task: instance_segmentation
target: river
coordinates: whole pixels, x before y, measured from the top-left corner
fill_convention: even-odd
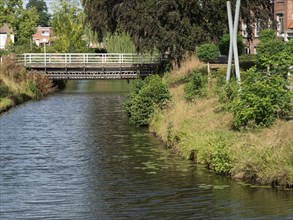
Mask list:
[[[127,117],[121,106],[125,98],[125,92],[129,86],[126,81],[71,81],[66,90],[37,101],[32,101],[21,105],[0,116],[0,162],[0,219],[131,219],[293,219],[293,191],[276,190],[268,188],[260,188],[238,183],[217,175],[189,161],[184,160],[165,149],[158,140],[145,129],[129,125]]]

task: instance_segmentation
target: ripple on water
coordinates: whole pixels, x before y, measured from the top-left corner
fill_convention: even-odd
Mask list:
[[[83,93],[78,81],[75,81],[76,86],[79,90],[73,93],[69,92],[59,93],[39,101],[26,103],[0,116],[0,145],[1,149],[0,158],[0,183],[1,197],[0,219],[7,219],[288,219],[293,218],[292,209],[293,191],[274,191],[270,189],[252,188],[234,183],[220,176],[216,176],[202,168],[171,154],[168,150],[164,149],[157,140],[144,129],[139,129],[128,124],[127,117],[120,106],[126,97],[122,94],[116,93]],[[104,87],[111,82],[103,81],[96,82],[92,81],[88,84],[97,83],[96,88],[102,83]],[[82,88],[87,88],[87,83],[83,82]]]

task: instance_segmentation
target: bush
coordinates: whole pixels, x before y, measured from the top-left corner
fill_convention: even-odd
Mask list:
[[[202,73],[198,71],[193,71],[193,72],[189,78],[187,83],[185,84],[184,89],[184,96],[185,100],[189,102],[193,101],[196,97],[202,97],[206,96],[207,77],[207,76]]]
[[[8,86],[3,82],[4,81],[0,79],[0,98],[4,98],[8,96],[9,96],[10,92],[11,93]]]
[[[211,62],[215,60],[219,57],[220,53],[218,46],[214,44],[210,43],[208,43],[201,45],[197,50],[197,54],[198,58],[204,62]]]
[[[244,70],[245,71],[246,71],[259,63],[257,63],[256,55],[254,54],[244,54],[246,55],[241,55],[239,58],[240,64],[240,68]]]
[[[232,106],[233,120],[232,124],[234,129],[261,127],[267,127],[271,125],[276,118],[282,118],[288,114],[292,113],[293,107],[292,103],[293,99],[293,95],[292,91],[286,89],[287,82],[282,76],[275,74],[268,75],[257,71],[256,68],[252,68],[247,72],[247,76],[243,82],[241,91],[239,93],[239,97],[233,101]]]
[[[162,82],[161,78],[157,75],[147,77],[144,81],[140,79],[135,81],[132,87],[131,92],[128,96],[126,102],[124,103],[124,107],[129,116],[129,122],[138,126],[145,126],[149,124],[149,120],[156,107],[163,109],[167,103],[171,98],[168,88],[166,84]]]
[[[232,167],[232,161],[230,157],[229,156],[229,147],[223,138],[221,136],[217,138],[214,138],[210,141],[207,144],[199,156],[199,160],[204,164],[210,169],[214,170],[217,174],[223,174],[227,175],[230,174]]]
[[[224,55],[228,56],[229,52],[230,44],[230,35],[228,34],[224,34],[220,40],[219,44],[219,48],[222,55]],[[244,49],[243,39],[241,35],[237,35],[237,42],[238,54],[241,55],[243,53]]]

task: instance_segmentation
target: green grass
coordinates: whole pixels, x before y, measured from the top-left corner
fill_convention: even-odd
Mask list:
[[[4,57],[4,61],[2,66],[0,68],[0,112],[4,111],[15,105],[31,99],[38,99],[54,91],[54,89],[52,86],[52,82],[43,74],[36,72],[31,73],[27,72],[25,68],[20,65],[16,65],[12,60],[7,57]]]
[[[286,187],[293,186],[293,137],[291,133],[293,129],[293,125],[292,121],[287,121],[277,120],[271,127],[267,128],[244,131],[235,131],[231,130],[232,115],[224,111],[219,111],[222,107],[216,94],[215,82],[209,83],[209,90],[208,97],[204,98],[199,98],[191,103],[187,103],[184,99],[184,82],[173,84],[169,87],[172,97],[172,103],[167,109],[161,110],[156,110],[150,124],[150,130],[158,136],[170,147],[176,150],[183,158],[192,159],[197,163],[204,164],[208,168],[213,170],[219,174],[224,174],[238,180],[265,185],[269,185]],[[168,74],[168,81],[172,81],[172,74]],[[177,79],[179,78],[178,73],[173,76]]]

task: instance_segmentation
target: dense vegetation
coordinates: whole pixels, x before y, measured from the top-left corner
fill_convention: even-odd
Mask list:
[[[159,75],[154,75],[146,78],[144,80],[140,79],[135,81],[132,86],[132,91],[129,95],[127,100],[124,105],[124,107],[128,114],[130,122],[139,126],[149,125],[149,120],[154,112],[156,108],[163,109],[171,98],[169,91],[166,84],[162,82],[162,80]]]
[[[280,185],[289,187],[293,186],[293,166],[292,162],[293,154],[293,138],[291,134],[293,127],[292,121],[293,107],[292,74],[290,75],[293,53],[292,47],[293,41],[285,42],[278,40],[272,30],[266,30],[260,33],[260,49],[253,62],[257,65],[245,71],[242,69],[242,81],[240,85],[236,84],[236,79],[232,77],[231,82],[227,83],[225,79],[226,69],[220,69],[212,74],[210,80],[202,64],[195,60],[184,62],[180,68],[164,75],[163,80],[167,85],[172,98],[166,108],[160,108],[155,105],[149,111],[148,107],[151,102],[148,96],[144,96],[143,100],[133,109],[137,112],[143,112],[138,110],[147,109],[141,116],[141,121],[145,120],[144,125],[150,124],[150,130],[158,135],[165,143],[183,156],[205,165],[219,174],[223,174],[245,181],[276,186]],[[267,45],[267,41],[278,44],[278,57]],[[136,92],[132,93],[138,95],[142,87],[136,85]],[[138,96],[129,95],[134,98],[137,103]],[[150,112],[144,119],[145,112]],[[133,123],[140,125],[133,119]],[[246,62],[246,58],[241,60]]]
[[[44,75],[36,72],[32,73],[27,72],[24,67],[17,65],[11,60],[7,57],[5,57],[3,64],[0,68],[0,112],[1,112],[17,104],[28,100],[41,98],[46,95],[54,91],[53,85],[51,81]]]
[[[230,84],[226,84],[225,79],[226,69],[220,69],[213,73],[209,84],[202,77],[207,78],[207,72],[204,72],[201,65],[194,62],[195,66],[191,66],[182,73],[184,80],[178,77],[177,73],[180,69],[167,74],[162,80],[169,82],[169,88],[172,99],[168,109],[156,110],[150,121],[150,130],[158,135],[167,145],[184,157],[205,165],[219,174],[229,175],[234,178],[254,183],[276,186],[293,186],[293,165],[292,161],[293,153],[293,138],[291,134],[293,124],[283,116],[293,114],[292,103],[292,91],[287,88],[287,82],[293,78],[285,79],[281,75],[268,74],[259,69],[253,68],[244,74],[240,91],[235,78]],[[192,99],[185,98],[192,94]],[[171,80],[173,76],[176,81]]]
[[[109,32],[113,33],[117,30],[121,30],[129,35],[133,41],[138,52],[148,51],[152,51],[156,48],[161,53],[178,62],[182,60],[183,56],[188,52],[195,52],[197,46],[205,42],[218,42],[223,35],[228,32],[228,26],[226,8],[226,0],[208,1],[186,0],[181,1],[169,0],[164,0],[160,1],[154,0],[143,1],[131,0],[83,0],[82,3],[85,9],[85,13],[94,30],[98,32],[101,41],[103,40],[103,36]],[[248,37],[252,36],[253,25],[257,19],[262,19],[262,26],[266,26],[265,22],[272,18],[272,5],[269,0],[261,1],[253,0],[243,2],[241,10],[241,15],[248,26]],[[253,11],[255,16],[249,16]],[[233,0],[232,5],[237,1]]]
[[[47,52],[94,52],[94,49],[88,48],[92,45],[98,45],[97,35],[90,26],[89,23],[85,22],[85,16],[78,0],[55,0],[52,11],[52,15],[49,14],[46,2],[43,0],[29,0],[25,8],[22,7],[23,0],[4,0],[0,2],[0,26],[7,24],[12,29],[15,36],[15,40],[14,44],[8,40],[5,45],[6,53],[17,53],[42,52],[42,48],[35,45],[32,41],[32,35],[36,32],[36,27],[40,25],[45,26],[52,26],[56,38],[50,40],[54,42],[50,47],[47,47]]]

